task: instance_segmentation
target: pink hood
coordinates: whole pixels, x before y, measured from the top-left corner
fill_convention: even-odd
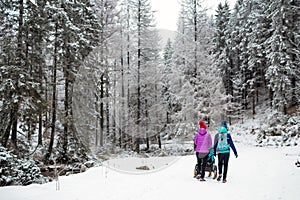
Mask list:
[[[212,147],[212,141],[211,136],[204,128],[200,128],[200,129],[197,133],[194,138],[194,142],[196,146],[196,152],[204,153],[208,153],[210,148]]]

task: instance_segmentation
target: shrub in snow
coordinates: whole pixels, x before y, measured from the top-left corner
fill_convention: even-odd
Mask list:
[[[257,136],[257,142],[262,145],[281,146],[299,145],[298,144],[297,140],[298,141],[300,137],[300,117],[298,116],[294,116],[290,117],[283,115],[275,115],[267,122],[270,122],[264,125],[264,128],[262,128]]]
[[[39,168],[35,163],[33,160],[27,159],[22,159],[13,154],[6,149],[0,146],[0,186],[17,185],[28,185],[34,183],[41,183],[39,184],[46,182],[44,177],[42,176]]]

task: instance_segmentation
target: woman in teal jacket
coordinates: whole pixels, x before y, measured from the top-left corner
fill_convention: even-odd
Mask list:
[[[217,133],[214,140],[214,155],[218,154],[218,165],[219,175],[217,179],[217,181],[220,181],[222,177],[222,170],[223,172],[223,183],[226,183],[227,181],[228,161],[229,161],[230,153],[230,147],[234,152],[236,159],[238,156],[234,143],[233,143],[231,135],[228,133],[227,126],[225,128],[226,122],[224,126],[222,122],[222,124],[223,126],[220,127],[218,131],[218,135]],[[223,165],[224,167],[224,172],[223,169]]]

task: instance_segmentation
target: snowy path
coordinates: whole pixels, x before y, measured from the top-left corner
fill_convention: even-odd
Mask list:
[[[247,147],[240,144],[236,144],[239,154],[239,158],[231,157],[229,163],[228,181],[226,184],[220,183],[210,178],[206,178],[207,182],[200,182],[193,178],[193,168],[196,161],[195,156],[189,156],[181,157],[171,165],[154,173],[135,175],[127,173],[123,173],[103,167],[93,168],[84,173],[67,177],[60,177],[60,190],[56,192],[56,182],[40,185],[32,185],[25,187],[16,186],[0,188],[0,196],[1,200],[86,200],[97,200],[101,199],[106,200],[126,200],[130,199],[135,200],[165,200],[170,199],[175,200],[205,198],[219,199],[244,200],[257,200],[261,199],[268,200],[274,200],[278,199],[295,200],[300,198],[300,168],[297,168],[294,164],[299,157],[300,152],[299,147],[287,148],[269,148]]]

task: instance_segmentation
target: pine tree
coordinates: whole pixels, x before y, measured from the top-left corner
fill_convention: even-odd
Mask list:
[[[151,71],[155,74],[155,65],[155,60],[157,60],[158,50],[157,51],[158,43],[158,36],[157,31],[153,30],[154,26],[154,19],[150,1],[148,0],[139,0],[132,2],[132,20],[134,24],[134,28],[133,30],[136,37],[136,42],[135,40],[136,47],[135,52],[136,66],[135,81],[136,79],[135,90],[130,94],[130,98],[135,99],[135,101],[129,103],[132,104],[129,106],[131,114],[135,118],[133,127],[137,127],[133,131],[137,133],[135,141],[136,147],[136,151],[139,152],[140,139],[143,137],[149,138],[147,136],[143,136],[140,132],[142,132],[141,127],[143,122],[143,127],[148,126],[144,123],[147,123],[147,117],[149,120],[149,112],[148,108],[152,106],[152,102],[147,98],[151,97],[146,92],[142,92],[150,89],[150,84],[147,79],[145,79],[147,71]],[[147,108],[143,108],[143,104]],[[151,84],[151,87],[155,86]]]
[[[57,148],[59,153],[58,161],[67,162],[73,154],[80,154],[84,155],[84,148],[79,139],[74,122],[73,109],[74,83],[80,66],[82,61],[86,57],[96,44],[97,40],[97,29],[98,29],[96,17],[91,4],[87,1],[78,1],[74,2],[68,1],[59,2],[55,1],[49,1],[46,7],[47,14],[51,16],[49,28],[49,40],[52,44],[49,45],[49,53],[52,57],[52,73],[53,77],[52,84],[52,110],[51,137],[48,151],[46,158],[50,157],[52,152],[54,141],[55,127],[57,111],[63,110],[63,132],[58,135],[60,137]],[[63,99],[64,103],[63,107],[57,107],[57,92],[58,72],[64,76],[59,81],[64,84],[64,95],[60,94],[58,98]]]
[[[270,33],[269,28],[271,23],[267,13],[268,5],[267,1],[262,1],[253,1],[251,6],[252,8],[249,15],[249,25],[252,31],[248,36],[249,40],[248,46],[249,56],[248,67],[252,75],[252,79],[249,81],[250,97],[252,96],[252,110],[253,116],[256,112],[255,106],[259,103],[259,98],[262,94],[266,93],[266,81],[265,77],[266,65],[268,64],[268,60],[266,57],[266,48],[265,41],[270,37]]]
[[[175,53],[179,53],[180,50],[183,50],[183,48],[175,48],[176,44],[174,44],[169,40],[166,45],[163,54],[164,65],[162,71],[162,78],[161,76],[163,102],[165,105],[166,115],[166,119],[163,121],[166,121],[165,131],[175,132],[176,122],[179,118],[177,117],[178,113],[182,110],[182,103],[178,95],[182,87],[182,77],[183,73],[179,67],[182,67],[182,57],[178,57],[179,55],[175,56]],[[177,45],[181,42],[177,40]]]
[[[226,100],[224,105],[226,106],[226,114],[229,118],[229,124],[231,121],[231,119],[234,115],[235,111],[239,109],[239,105],[237,104],[237,100],[235,95],[236,91],[235,89],[238,82],[236,79],[235,70],[240,67],[239,61],[239,57],[238,53],[239,51],[238,46],[239,42],[237,42],[238,39],[239,29],[233,26],[240,21],[233,21],[234,19],[233,15],[239,19],[237,13],[230,14],[229,4],[226,0],[223,6],[221,2],[218,6],[215,21],[214,49],[214,65],[216,66],[220,73],[225,90],[225,95],[227,95],[229,100]]]
[[[226,93],[227,95],[231,95],[233,94],[232,75],[233,62],[231,54],[231,46],[231,41],[229,25],[229,17],[230,15],[229,6],[226,1],[224,6],[220,3],[217,10],[216,20],[215,21],[216,31],[214,40],[215,50],[214,48],[215,58],[215,65],[219,68],[223,78],[223,82],[226,89]]]
[[[297,67],[298,62],[297,55],[296,39],[297,37],[297,25],[299,22],[293,15],[299,7],[292,5],[290,1],[285,1],[277,2],[271,2],[268,11],[271,15],[272,20],[271,25],[271,31],[272,29],[271,37],[267,41],[268,49],[267,54],[270,64],[266,72],[266,77],[268,81],[270,89],[272,90],[274,107],[286,113],[286,109],[291,101],[291,99],[295,98],[295,92],[293,92],[295,88],[295,83],[296,75],[299,73]]]
[[[2,145],[6,147],[10,134],[11,136],[11,143],[16,150],[18,135],[17,137],[18,128],[21,128],[28,133],[28,140],[35,131],[37,122],[41,119],[40,115],[44,108],[43,104],[44,102],[43,98],[40,93],[41,87],[41,75],[42,75],[40,66],[43,62],[41,51],[42,40],[41,31],[42,23],[38,24],[33,23],[33,20],[37,18],[38,13],[35,6],[29,1],[20,1],[1,2],[1,8],[3,12],[3,22],[1,25],[1,32],[4,33],[1,37],[1,74],[2,79],[1,88],[5,95],[1,97],[3,104],[1,108],[2,111],[1,128],[4,132],[2,138]]]
[[[209,124],[217,114],[213,112],[217,105],[218,104],[211,99],[217,100],[213,96],[217,94],[221,95],[215,87],[211,88],[212,85],[220,85],[219,73],[212,68],[211,69],[213,58],[211,55],[213,44],[212,45],[213,33],[213,21],[206,14],[200,1],[183,0],[185,1],[181,1],[181,10],[178,22],[178,31],[174,44],[174,64],[181,74],[182,78],[176,78],[174,82],[177,87],[182,88],[180,91],[173,90],[177,100],[174,101],[174,105],[176,105],[177,111],[176,115],[181,117],[176,119],[182,121],[186,126],[192,127],[191,125],[187,125],[190,122],[198,121],[200,119],[206,120]],[[192,130],[182,128],[188,132]],[[223,98],[220,95],[219,98]]]
[[[166,67],[169,67],[172,61],[172,57],[174,53],[173,45],[169,37],[166,44],[166,45],[164,49],[163,55],[164,63]]]
[[[172,112],[172,104],[170,87],[172,79],[171,77],[173,69],[172,71],[173,62],[172,64],[172,62],[174,51],[174,49],[172,43],[170,39],[169,38],[164,49],[163,54],[164,66],[162,74],[163,74],[162,79],[163,88],[162,93],[164,100],[164,101],[167,105],[166,115],[166,121],[168,125],[170,122],[170,115]]]

